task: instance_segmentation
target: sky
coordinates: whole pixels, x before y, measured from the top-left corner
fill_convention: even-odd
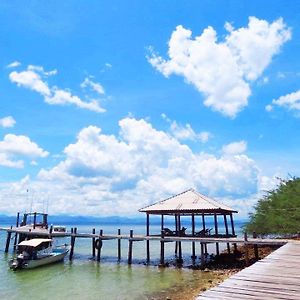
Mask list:
[[[238,210],[241,218],[247,216],[255,204],[268,190],[276,188],[280,178],[300,176],[299,136],[300,122],[300,2],[296,1],[127,1],[3,1],[0,7],[0,214],[14,214],[18,211],[47,211],[51,214],[61,214],[105,216],[113,215],[136,216],[140,208],[192,188]]]

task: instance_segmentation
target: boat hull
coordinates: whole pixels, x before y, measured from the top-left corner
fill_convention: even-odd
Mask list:
[[[49,255],[45,255],[40,257],[36,259],[27,259],[29,260],[17,258],[12,260],[10,265],[11,269],[15,270],[20,269],[31,269],[50,264],[58,262],[63,261],[65,256],[69,253],[69,248],[64,248],[66,249],[55,250],[51,253]]]
[[[25,263],[22,267],[22,268],[26,269],[30,269],[38,267],[45,265],[54,263],[58,262],[63,261],[69,250],[64,251],[66,252],[60,253],[56,253],[52,255],[38,259],[34,260],[30,260]]]

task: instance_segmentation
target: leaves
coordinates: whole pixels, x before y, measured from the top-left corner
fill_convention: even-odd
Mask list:
[[[249,214],[250,220],[245,227],[246,231],[250,232],[254,231],[259,234],[294,234],[300,232],[300,178],[295,177],[285,180],[281,179],[278,187],[273,190],[267,192],[265,196],[257,202],[254,208],[255,210],[253,213]]]

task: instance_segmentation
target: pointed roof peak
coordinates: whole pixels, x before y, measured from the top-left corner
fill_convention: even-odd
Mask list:
[[[171,197],[140,209],[139,211],[148,213],[157,214],[175,214],[175,213],[189,214],[196,213],[194,214],[209,213],[236,213],[237,211],[223,204],[219,203],[213,199],[206,196],[200,193],[193,188],[191,188]]]

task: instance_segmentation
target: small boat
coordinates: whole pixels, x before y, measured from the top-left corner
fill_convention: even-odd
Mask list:
[[[69,251],[70,247],[67,245],[52,247],[53,239],[34,238],[35,239],[27,240],[23,241],[17,245],[17,255],[10,262],[10,268],[14,270],[21,269],[28,269],[35,268],[40,266],[57,262],[62,261]]]

